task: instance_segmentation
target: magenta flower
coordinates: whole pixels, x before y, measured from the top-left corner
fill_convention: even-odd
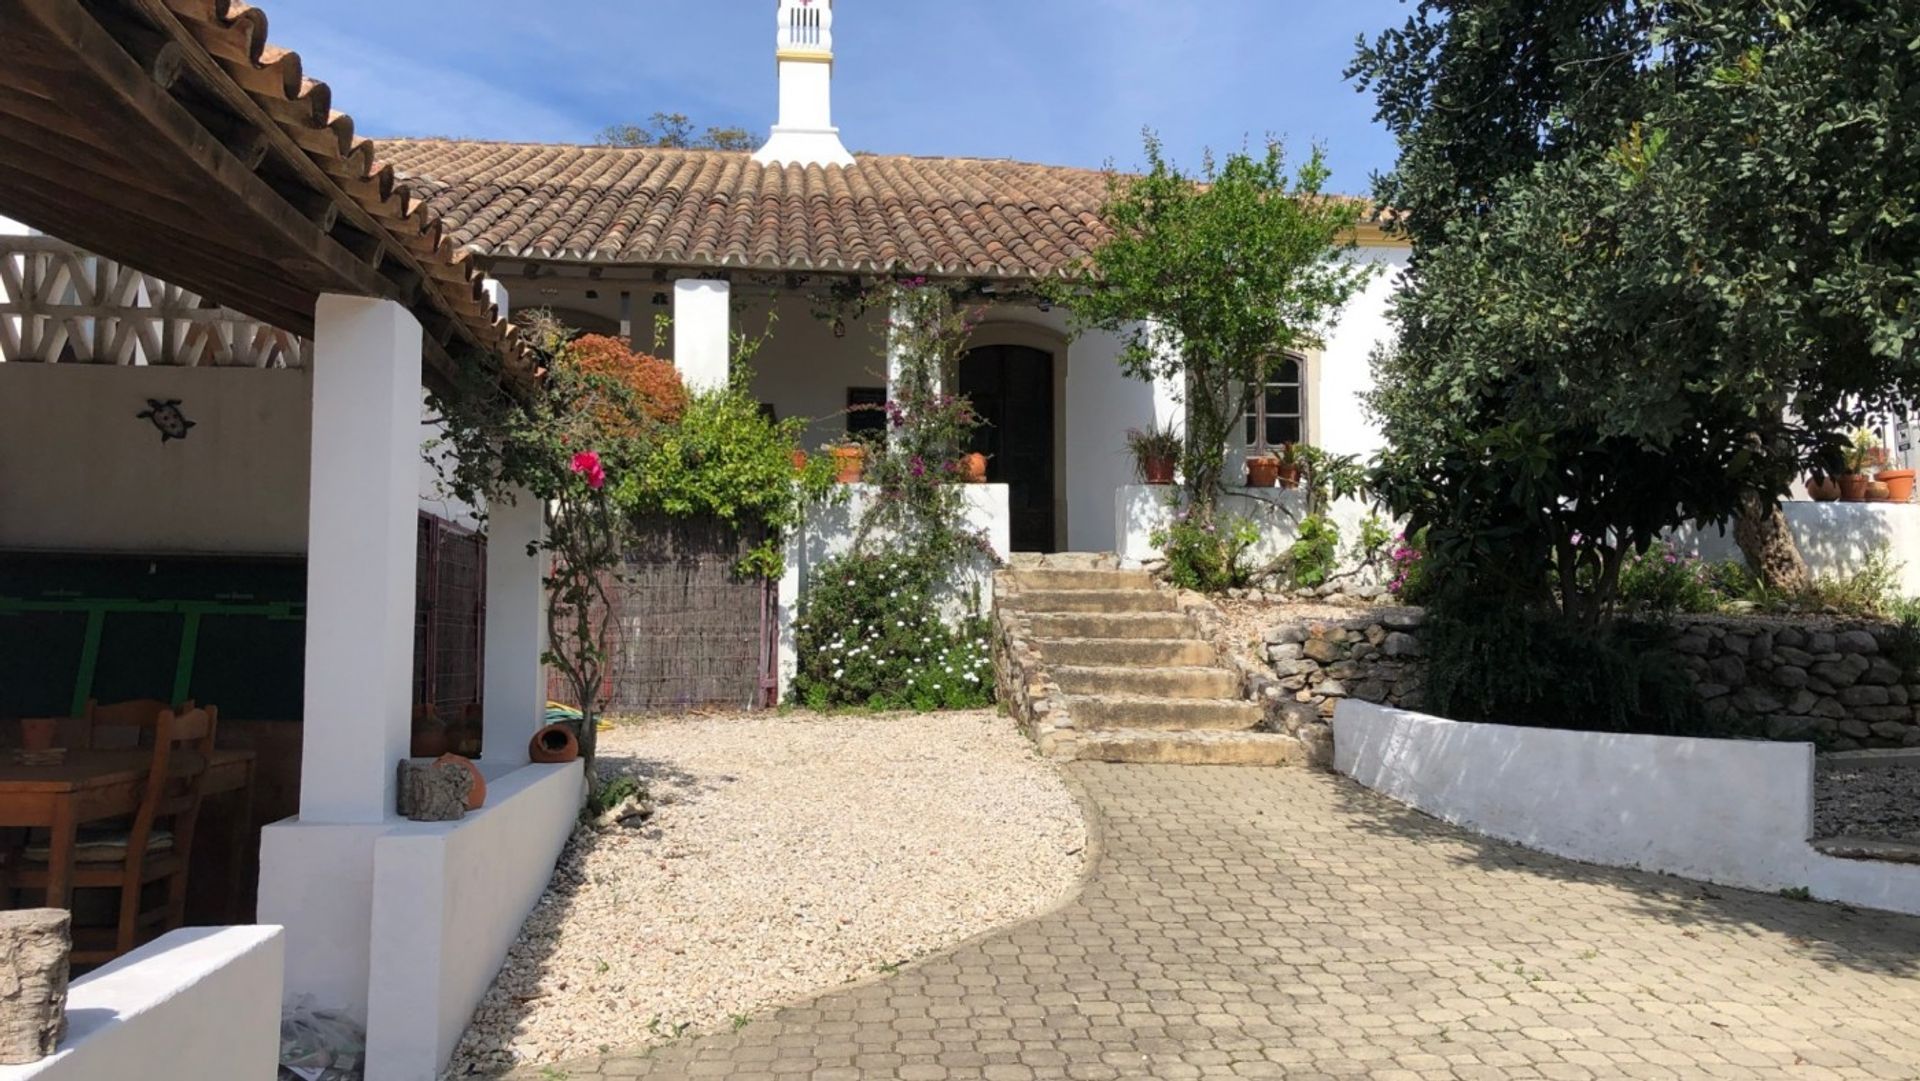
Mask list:
[[[571,471],[575,474],[583,477],[591,489],[598,490],[604,486],[606,477],[604,467],[596,451],[584,451],[575,454],[571,460]]]

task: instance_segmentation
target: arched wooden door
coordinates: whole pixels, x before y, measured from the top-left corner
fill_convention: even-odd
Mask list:
[[[1009,486],[1011,543],[1015,552],[1049,552],[1055,550],[1054,358],[1051,353],[1031,347],[1004,345],[979,348],[968,352],[959,365],[958,392],[968,397],[984,422],[975,434],[972,449],[988,456],[988,482]]]

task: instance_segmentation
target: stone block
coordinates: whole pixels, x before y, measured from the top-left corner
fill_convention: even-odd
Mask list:
[[[1861,675],[1861,683],[1889,686],[1901,683],[1905,677],[1903,669],[1893,662],[1883,657],[1876,656],[1869,659],[1868,669]]]
[[[1328,639],[1315,637],[1305,643],[1303,651],[1305,656],[1313,660],[1325,663],[1341,658],[1345,652],[1344,646]]]
[[[1839,633],[1836,638],[1837,648],[1845,652],[1859,654],[1877,654],[1880,649],[1879,643],[1873,634],[1865,630],[1855,629]]]
[[[1852,718],[1848,718],[1838,722],[1837,730],[1842,736],[1855,740],[1868,739],[1872,733],[1871,727],[1867,722]]]
[[[33,1064],[53,1054],[66,1029],[66,1006],[71,945],[71,914],[63,909],[42,908],[0,912],[0,1066]]]
[[[1387,656],[1397,658],[1422,656],[1423,648],[1418,638],[1403,631],[1393,631],[1386,636],[1382,648]]]
[[[1888,705],[1892,699],[1884,686],[1858,685],[1844,688],[1839,693],[1839,700],[1846,706],[1881,706]]]
[[[1747,673],[1745,664],[1738,656],[1724,655],[1709,661],[1709,671],[1714,681],[1732,687],[1743,686],[1747,681]]]
[[[1815,654],[1823,654],[1833,652],[1836,647],[1837,639],[1833,633],[1821,631],[1808,632],[1805,648]]]
[[[1778,645],[1773,652],[1774,658],[1782,664],[1805,668],[1813,664],[1815,659],[1813,655],[1801,649],[1785,645]]]
[[[1777,685],[1788,688],[1804,688],[1808,681],[1808,672],[1802,667],[1784,664],[1773,669],[1770,675],[1771,680]]]

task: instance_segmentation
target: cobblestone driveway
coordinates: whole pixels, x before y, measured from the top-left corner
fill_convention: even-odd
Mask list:
[[[868,985],[836,991],[725,1034],[526,1076],[589,1079],[723,1077],[737,1081],[879,1079],[1326,1078],[1920,1078],[1920,921],[1569,863],[1466,835],[1330,776],[1301,770],[1160,766],[1076,766],[1073,773],[1101,811],[1104,855],[1082,895],[1058,911]]]

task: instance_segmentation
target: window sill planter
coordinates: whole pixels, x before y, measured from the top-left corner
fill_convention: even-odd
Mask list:
[[[1851,473],[1842,475],[1836,478],[1842,500],[1849,502],[1866,502],[1869,479],[1865,474]]]
[[[959,461],[959,470],[962,481],[967,484],[985,484],[987,479],[987,456],[976,452],[963,455]]]
[[[835,466],[837,482],[843,484],[856,484],[863,478],[865,463],[865,448],[858,445],[842,445],[831,448],[831,455]]]
[[[1876,475],[1876,480],[1888,486],[1890,500],[1899,503],[1911,502],[1914,494],[1916,471],[1911,469],[1884,469]]]
[[[1830,477],[1822,478],[1814,478],[1810,477],[1806,483],[1808,493],[1811,499],[1818,502],[1830,502],[1839,500],[1842,494],[1841,489],[1836,479]]]

